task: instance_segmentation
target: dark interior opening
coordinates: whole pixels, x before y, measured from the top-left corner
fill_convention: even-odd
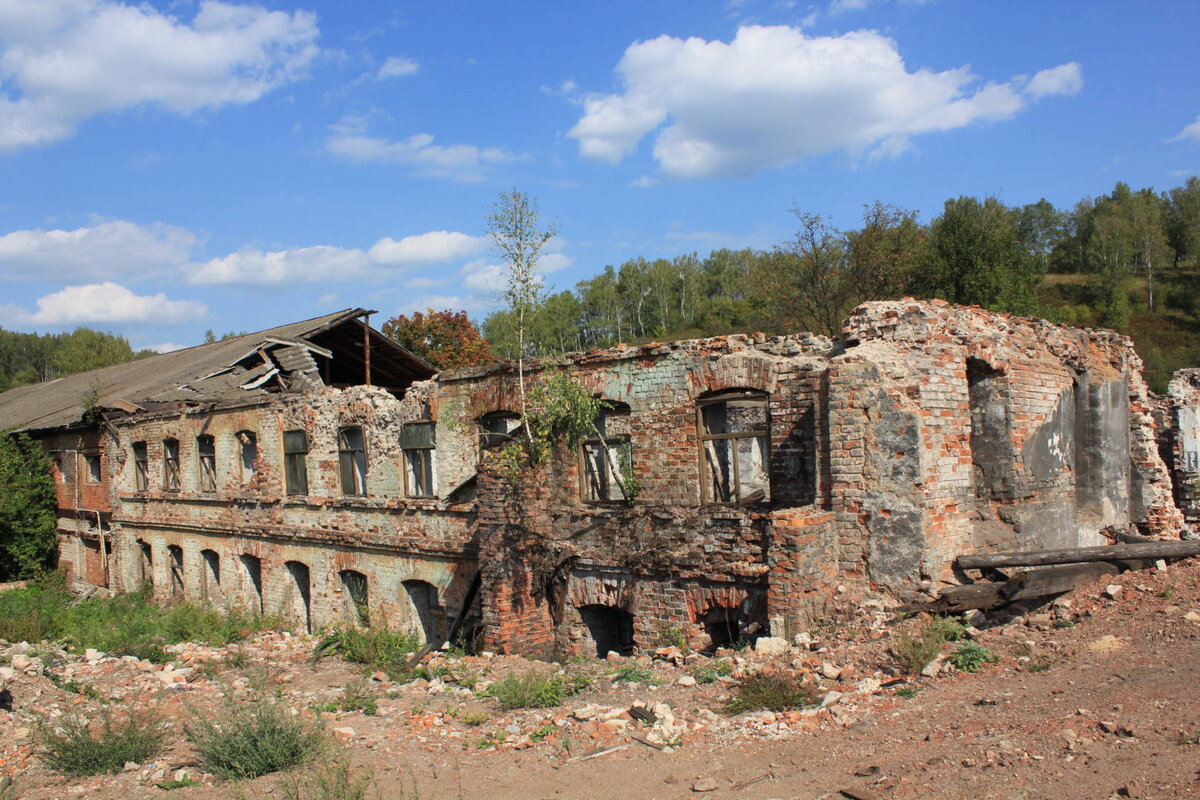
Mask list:
[[[578,609],[583,623],[587,628],[596,647],[597,658],[605,658],[609,652],[616,652],[622,656],[632,655],[635,647],[634,632],[634,618],[629,612],[613,606],[589,605]]]

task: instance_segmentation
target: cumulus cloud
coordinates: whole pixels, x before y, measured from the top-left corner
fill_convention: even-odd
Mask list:
[[[1082,90],[1083,84],[1082,67],[1076,62],[1070,62],[1060,66],[1040,71],[1033,76],[1025,87],[1025,93],[1031,97],[1037,99],[1048,96],[1059,95],[1072,95],[1077,94]]]
[[[1193,140],[1200,141],[1200,115],[1196,120],[1182,129],[1172,140],[1185,140],[1189,139]]]
[[[139,295],[114,282],[107,282],[69,286],[38,299],[36,312],[10,305],[0,308],[0,315],[7,318],[8,324],[27,325],[67,326],[106,323],[171,323],[202,318],[209,312],[202,302],[169,300],[165,294]]]
[[[410,76],[417,73],[419,69],[419,64],[414,60],[402,57],[390,57],[385,60],[376,73],[376,78],[381,79],[398,78]]]
[[[664,36],[630,45],[615,69],[624,87],[621,93],[592,95],[584,102],[584,113],[570,132],[584,157],[616,164],[633,153],[641,140],[657,130],[652,152],[663,175],[682,179],[745,175],[843,149],[855,157],[887,157],[905,151],[912,136],[1011,118],[1033,99],[1080,90],[1082,75],[1077,63],[1040,71],[1033,79],[983,83],[966,66],[944,71],[909,70],[892,39],[874,31],[856,31],[839,36],[809,37],[796,27],[743,26],[731,42]]]
[[[156,274],[167,268],[174,268],[186,262],[198,238],[186,229],[160,223],[143,225],[117,220],[71,230],[19,230],[0,236],[0,280],[35,280],[76,281],[101,280],[115,276],[138,277]]]
[[[44,145],[71,136],[82,121],[98,114],[147,105],[179,113],[252,102],[277,86],[300,77],[318,51],[316,18],[309,12],[268,11],[260,6],[204,0],[189,24],[144,3],[130,5],[112,0],[0,0],[0,151]]]
[[[363,120],[348,118],[332,127],[332,135],[326,140],[326,150],[332,154],[354,162],[388,164],[411,168],[416,175],[466,181],[482,180],[493,166],[520,160],[522,156],[500,147],[482,147],[466,144],[439,145],[434,143],[434,137],[427,133],[419,133],[400,140],[391,140],[367,135]]]
[[[382,269],[401,270],[416,266],[445,263],[469,257],[487,248],[487,238],[449,231],[434,231],[398,239],[383,238],[367,250],[323,245],[274,251],[244,250],[189,267],[188,281],[197,284],[277,284],[287,282],[341,281],[367,276]]]

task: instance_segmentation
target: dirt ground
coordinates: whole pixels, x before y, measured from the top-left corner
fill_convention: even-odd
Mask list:
[[[313,639],[272,632],[234,649],[179,645],[179,659],[167,667],[94,653],[57,658],[44,648],[0,647],[15,710],[0,713],[0,774],[13,775],[18,800],[93,798],[97,800],[285,798],[287,776],[273,775],[238,784],[222,783],[206,773],[181,733],[184,720],[225,703],[274,694],[304,715],[322,719],[360,771],[371,770],[384,800],[591,798],[914,799],[1090,800],[1117,796],[1161,800],[1200,798],[1200,561],[1191,558],[1160,571],[1130,572],[1084,588],[1039,607],[973,618],[967,635],[1000,657],[973,674],[934,664],[930,676],[904,677],[889,652],[899,635],[922,625],[868,604],[815,638],[778,654],[735,652],[708,658],[663,648],[654,657],[566,665],[568,673],[592,675],[593,685],[553,709],[502,711],[484,690],[489,682],[515,670],[560,668],[502,656],[437,656],[427,662],[432,678],[398,685],[332,658],[310,663]],[[173,723],[171,747],[163,757],[115,775],[65,781],[44,767],[32,737],[37,718],[97,711],[102,697],[111,708],[150,708]],[[784,672],[806,681],[823,705],[801,711],[719,714],[742,676],[761,670]],[[324,710],[343,702],[348,683],[376,700],[377,714]],[[205,785],[166,792],[153,784],[185,774]],[[634,684],[614,680],[620,668],[647,668],[655,678]]]

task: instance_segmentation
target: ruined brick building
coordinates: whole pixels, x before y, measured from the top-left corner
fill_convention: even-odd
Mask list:
[[[281,613],[302,629],[372,620],[409,628],[438,643],[455,630],[476,630],[483,647],[532,654],[600,653],[651,646],[681,637],[697,648],[730,642],[749,630],[791,636],[811,625],[834,594],[906,593],[957,581],[952,559],[963,553],[1104,543],[1102,528],[1132,523],[1145,535],[1175,539],[1200,521],[1194,499],[1200,379],[1181,373],[1165,400],[1148,393],[1130,340],[1113,332],[1074,329],[930,300],[867,303],[852,313],[838,342],[812,335],[724,337],[600,350],[530,367],[529,386],[557,368],[607,403],[594,437],[514,476],[496,466],[489,446],[519,433],[519,388],[512,364],[440,372],[371,329],[361,308],[0,394],[0,427],[27,428],[51,451],[59,493],[60,568],[74,580],[125,591],[149,582],[157,595]]]

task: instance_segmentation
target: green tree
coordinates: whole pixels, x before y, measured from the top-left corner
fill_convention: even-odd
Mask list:
[[[0,432],[0,580],[24,579],[34,577],[52,567],[56,543],[56,496],[48,457],[39,444],[27,435],[13,432]]]
[[[465,311],[454,312],[450,310],[438,311],[429,308],[426,313],[415,312],[411,315],[399,315],[384,322],[381,329],[383,334],[440,369],[452,369],[485,364],[495,360],[488,343],[474,326]]]
[[[1200,257],[1200,178],[1194,176],[1189,178],[1183,186],[1170,189],[1164,196],[1165,206],[1165,221],[1166,235],[1173,254],[1174,264],[1177,268],[1183,261],[1195,264]]]
[[[967,305],[979,305],[993,310],[1021,314],[1033,313],[1037,307],[1036,290],[1043,277],[1039,265],[1022,246],[1014,216],[1007,207],[994,197],[986,198],[982,203],[974,197],[961,197],[945,201],[943,214],[931,223],[927,250],[923,265],[913,283],[917,293]]]

